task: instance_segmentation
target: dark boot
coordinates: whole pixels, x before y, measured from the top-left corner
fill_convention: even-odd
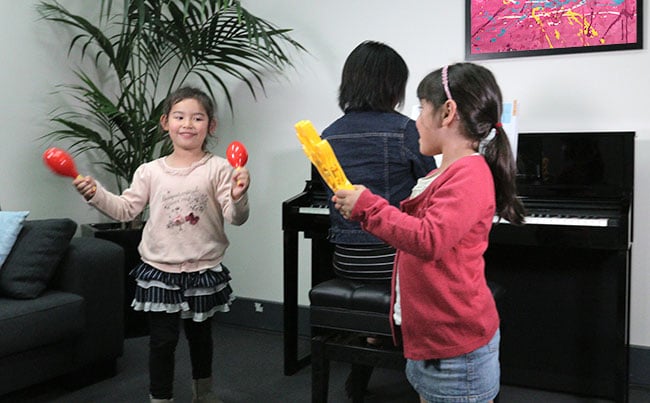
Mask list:
[[[352,399],[353,403],[362,403],[366,394],[368,384],[374,368],[370,366],[356,364],[352,364],[350,374],[349,374],[345,384],[346,395]]]
[[[212,391],[212,378],[204,378],[202,379],[193,379],[192,384],[192,397],[193,395],[192,403],[223,403]]]

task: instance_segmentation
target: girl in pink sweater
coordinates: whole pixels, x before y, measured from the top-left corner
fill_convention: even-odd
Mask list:
[[[232,298],[229,272],[222,261],[229,242],[224,230],[224,221],[238,226],[247,221],[249,216],[248,193],[250,180],[248,170],[244,167],[234,170],[226,160],[207,151],[207,139],[216,129],[217,123],[213,101],[202,90],[184,86],[170,94],[164,104],[160,123],[171,139],[173,151],[170,155],[142,164],[135,173],[129,188],[119,196],[110,192],[89,176],[75,179],[73,183],[89,203],[113,219],[120,221],[131,221],[148,206],[149,214],[138,250],[143,262],[130,272],[137,284],[132,306],[135,310],[147,312],[150,332],[149,350],[150,398],[153,403],[172,402],[175,351],[179,337],[179,328],[182,321],[189,346],[192,370],[194,402],[213,403],[221,402],[211,390],[213,346],[210,320],[216,312],[227,311]]]
[[[494,300],[485,280],[483,255],[488,245],[488,237],[495,214],[515,224],[523,223],[524,208],[516,196],[515,177],[516,169],[510,145],[501,124],[502,96],[493,74],[484,67],[470,63],[458,63],[432,72],[423,79],[416,90],[422,110],[416,124],[420,135],[420,152],[425,155],[443,154],[441,165],[418,182],[409,198],[402,202],[400,208],[393,207],[385,199],[372,193],[362,185],[357,185],[354,190],[340,190],[333,197],[334,206],[347,218],[361,223],[362,228],[398,249],[392,279],[393,289],[391,318],[394,330],[399,328],[407,361],[406,375],[423,402],[490,402],[498,395],[500,374],[498,357],[499,345],[499,319]]]

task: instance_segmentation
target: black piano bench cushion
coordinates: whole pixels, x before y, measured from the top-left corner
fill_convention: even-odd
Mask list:
[[[0,295],[7,297],[21,299],[29,299],[38,297],[45,290],[52,278],[55,271],[67,250],[71,240],[77,229],[77,223],[69,219],[43,219],[25,221],[14,245],[0,271]]]
[[[374,283],[358,282],[345,279],[336,278],[321,283],[313,287],[309,292],[310,304],[310,326],[339,330],[390,336],[391,332],[388,316],[390,309],[390,296],[391,292],[389,283]],[[503,296],[506,290],[500,285],[488,280],[488,285],[497,303]]]
[[[390,283],[368,283],[336,278],[321,283],[313,287],[309,293],[310,303],[310,322],[311,326],[355,332],[367,333],[390,336],[391,332],[388,316],[390,309]]]

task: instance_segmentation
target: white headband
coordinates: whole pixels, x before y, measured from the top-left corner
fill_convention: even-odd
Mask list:
[[[442,82],[444,90],[448,99],[449,100],[453,100],[452,96],[451,95],[448,83],[448,65],[445,65],[442,70]]]

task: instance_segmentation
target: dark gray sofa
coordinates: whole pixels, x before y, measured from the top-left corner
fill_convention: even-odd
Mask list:
[[[77,227],[74,221],[62,219],[26,221],[6,261],[0,271],[0,395],[57,378],[76,386],[115,374],[116,361],[123,353],[123,335],[124,251],[118,244],[98,238],[72,236]],[[52,266],[44,270],[30,270],[37,265]]]

